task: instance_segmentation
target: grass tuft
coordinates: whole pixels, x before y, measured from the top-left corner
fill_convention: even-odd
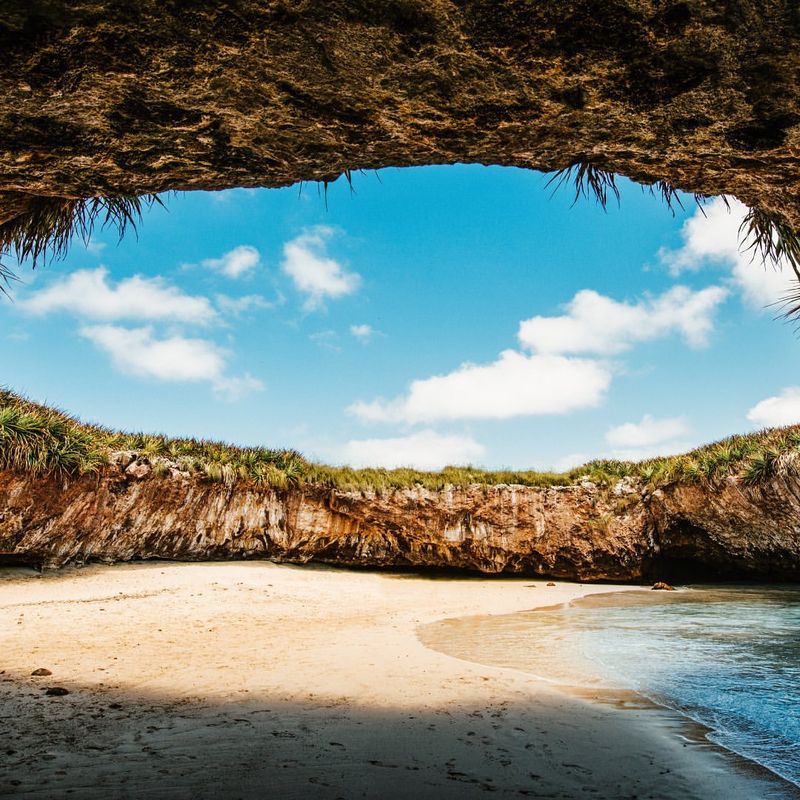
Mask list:
[[[777,269],[781,268],[784,262],[789,263],[797,280],[795,287],[776,303],[781,309],[781,316],[796,319],[800,314],[800,235],[786,223],[773,215],[755,207],[750,208],[739,229],[740,245],[745,252],[751,251],[753,261],[757,258]]]
[[[546,186],[554,185],[553,194],[565,185],[572,184],[575,194],[572,205],[576,204],[581,197],[593,198],[603,209],[607,208],[609,194],[613,194],[619,205],[620,195],[619,189],[616,184],[616,177],[614,173],[600,168],[585,158],[580,158],[568,167],[557,172],[547,181]]]
[[[642,186],[643,191],[647,190],[652,196],[660,198],[666,205],[674,218],[676,211],[676,206],[683,210],[684,207],[677,189],[670,183],[664,180],[658,180],[652,184]],[[695,198],[696,202],[700,205],[700,201],[696,195]]]
[[[786,223],[775,216],[755,207],[749,209],[739,229],[740,239],[746,251],[752,251],[754,260],[757,256],[764,262],[778,267],[783,260],[789,263],[796,275],[800,280],[800,236]]]
[[[440,490],[451,487],[513,485],[535,487],[553,487],[579,485],[589,481],[599,487],[609,487],[626,477],[652,488],[677,483],[713,485],[734,477],[746,485],[758,485],[797,462],[800,454],[800,426],[734,436],[681,455],[638,461],[595,460],[563,474],[530,470],[484,470],[471,466],[449,466],[435,472],[405,468],[391,469],[332,466],[307,461],[297,450],[234,446],[223,442],[114,431],[98,426],[85,424],[55,409],[34,403],[0,388],[0,468],[35,474],[80,475],[98,471],[115,451],[127,451],[149,459],[155,476],[164,477],[176,470],[216,484],[266,487],[279,491],[304,486],[345,491],[382,493],[400,489]]]
[[[96,472],[107,460],[106,450],[91,433],[74,420],[52,409],[31,409],[13,399],[10,403],[6,392],[1,392],[0,398],[0,468],[17,470],[38,475],[55,473],[64,475]]]
[[[0,255],[12,254],[21,262],[29,259],[35,268],[40,262],[65,257],[73,239],[77,235],[87,244],[96,226],[115,228],[121,240],[128,228],[135,231],[144,210],[156,204],[163,205],[162,200],[155,194],[119,195],[70,198],[39,196],[31,197],[24,211],[0,224]],[[9,267],[0,264],[0,278],[6,285],[15,278]]]

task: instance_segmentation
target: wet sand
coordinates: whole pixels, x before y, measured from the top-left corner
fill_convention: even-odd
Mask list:
[[[18,572],[0,574],[0,796],[40,798],[469,798],[487,795],[547,798],[776,798],[793,796],[786,784],[749,769],[722,750],[693,741],[677,717],[647,705],[594,702],[567,694],[519,671],[460,660],[425,647],[416,635],[417,629],[438,619],[481,614],[503,614],[571,600],[587,593],[619,590],[612,586],[584,586],[517,579],[452,579],[258,564],[150,564],[72,569],[41,577]],[[66,696],[46,696],[48,686],[69,690]],[[49,669],[52,676],[32,677],[36,668]]]

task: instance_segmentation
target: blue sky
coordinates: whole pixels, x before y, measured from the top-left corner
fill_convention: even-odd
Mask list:
[[[622,180],[620,205],[604,211],[585,198],[574,205],[568,187],[553,195],[541,174],[513,169],[457,166],[398,169],[354,176],[354,191],[341,179],[324,193],[316,186],[175,195],[147,213],[137,232],[118,244],[112,231],[99,231],[87,249],[77,241],[68,258],[32,272],[23,265],[24,284],[13,287],[14,303],[0,302],[0,335],[5,341],[1,381],[7,386],[109,427],[225,439],[236,443],[296,447],[310,457],[331,462],[440,465],[470,462],[488,467],[561,468],[597,456],[640,457],[679,450],[735,432],[800,420],[800,390],[795,385],[800,342],[792,325],[773,318],[788,279],[737,253],[736,231],[743,209],[734,202],[730,213],[716,200],[702,217],[690,201],[673,218],[661,202]]]

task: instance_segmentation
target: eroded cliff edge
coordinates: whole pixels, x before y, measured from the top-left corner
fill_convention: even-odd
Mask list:
[[[766,484],[749,488],[733,476],[717,487],[677,484],[650,490],[642,481],[626,478],[606,488],[587,483],[569,487],[472,486],[434,491],[422,487],[348,492],[312,486],[279,489],[219,484],[180,474],[158,475],[147,469],[131,469],[123,462],[79,478],[35,477],[11,471],[0,472],[0,558],[49,567],[75,562],[160,558],[186,560],[261,559],[301,563],[313,561],[352,566],[457,568],[495,573],[506,572],[591,581],[642,581],[656,578],[687,579],[753,578],[772,580],[800,580],[800,477],[792,461],[782,466]]]

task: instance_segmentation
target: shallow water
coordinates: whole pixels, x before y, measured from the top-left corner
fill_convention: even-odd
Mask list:
[[[661,704],[674,708],[712,730],[709,739],[765,766],[800,786],[800,587],[731,586],[727,587],[696,587],[680,592],[629,592],[590,596],[567,606],[508,615],[448,620],[423,627],[419,634],[426,645],[459,658],[524,670],[561,684],[614,689],[633,689]]]

